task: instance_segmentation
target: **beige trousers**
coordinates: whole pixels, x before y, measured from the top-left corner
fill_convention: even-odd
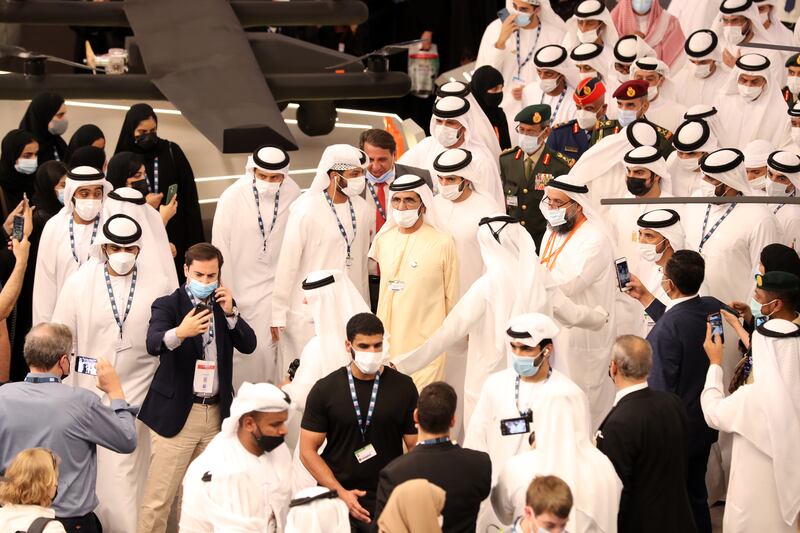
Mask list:
[[[137,533],[165,533],[171,507],[180,487],[189,464],[203,451],[216,434],[220,432],[221,422],[219,405],[211,405],[193,404],[185,425],[179,433],[171,438],[165,438],[152,431],[151,461],[145,486],[142,506],[139,513]]]

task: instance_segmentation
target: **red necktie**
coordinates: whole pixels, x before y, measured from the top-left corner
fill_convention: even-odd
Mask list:
[[[379,202],[385,213],[386,210],[385,183],[378,183],[374,185],[377,189],[376,194]],[[380,230],[385,221],[380,211],[376,208],[376,233]]]

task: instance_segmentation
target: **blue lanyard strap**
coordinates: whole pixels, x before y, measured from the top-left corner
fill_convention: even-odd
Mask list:
[[[368,428],[370,426],[376,402],[380,379],[380,373],[376,373],[374,381],[368,409],[366,419],[362,421],[362,416],[356,393],[354,380],[351,367],[348,364],[347,369],[348,379],[351,396],[353,403],[359,427],[362,436],[362,440],[366,441],[365,435]]]
[[[566,82],[565,83],[565,87],[561,94],[557,103],[551,115],[551,118],[554,122],[558,112],[558,111],[563,101],[567,91]],[[542,92],[542,96],[540,100],[540,104],[542,104],[546,94]]]
[[[273,215],[269,230],[269,233],[265,233],[265,227],[260,209],[260,200],[254,177],[252,184],[252,189],[255,201],[258,217],[258,223],[263,242],[262,251],[266,251],[267,241],[268,237],[273,230],[277,220],[279,204],[279,198],[280,190],[277,191],[275,196],[274,203]]]
[[[526,411],[521,410],[519,406],[519,393],[521,377],[520,375],[517,375],[515,379],[515,404],[518,411],[521,417],[525,417],[529,416],[531,417],[530,421],[532,422],[532,411],[529,407]],[[552,366],[548,371],[548,375],[545,381],[545,384],[552,374]]]
[[[347,253],[347,260],[351,261],[351,245],[355,239],[357,230],[356,225],[356,218],[354,209],[350,198],[347,199],[350,212],[353,231],[353,236],[352,240],[348,240],[345,229],[336,212],[333,202],[327,190],[325,190],[324,193],[326,199],[335,217],[341,234],[345,241]]]
[[[74,231],[74,218],[71,217],[69,220],[69,235],[72,254],[74,259],[79,265],[82,264],[77,255],[75,242]],[[96,236],[99,224],[99,216],[94,219],[93,227],[90,244],[93,243]]]
[[[442,437],[424,440],[417,443],[418,446],[427,446],[439,444],[444,443],[452,443],[450,437],[446,436]]]
[[[159,193],[159,158],[155,156],[153,167],[153,182],[151,192],[155,194]]]
[[[27,376],[24,380],[25,382],[37,384],[42,383],[55,383],[61,380],[56,377],[39,377]]]
[[[106,263],[103,270],[108,294],[113,314],[116,322],[119,328],[120,338],[122,338],[123,331],[123,327],[131,308],[135,290],[138,273],[137,265],[133,267],[131,285],[123,316],[120,317],[117,304],[114,296],[107,263]]]
[[[208,337],[207,342],[204,338],[203,348],[205,357],[205,349],[213,342],[215,334],[215,324],[213,308],[213,301],[209,304],[210,312],[210,321],[209,328],[207,333]],[[185,290],[193,306],[197,305],[197,300],[188,288],[189,287],[185,287]]]
[[[373,184],[367,180],[367,186],[370,193],[378,210],[384,221],[388,220],[387,219],[385,211],[378,198],[374,188]]]
[[[787,204],[780,204],[773,210],[773,214],[777,214],[778,211],[786,205]],[[796,191],[794,191],[788,196],[791,197],[795,197],[796,193]]]
[[[735,208],[737,204],[731,204],[717,221],[706,234],[706,229],[712,205],[710,203],[707,207],[701,234],[702,238],[699,247],[698,252],[702,252],[703,247],[718,227],[731,212]]]
[[[533,45],[527,55],[524,61],[521,61],[520,52],[521,47],[520,38],[520,30],[517,30],[516,35],[516,43],[517,47],[516,52],[516,59],[518,67],[517,72],[519,77],[521,74],[521,70],[531,59],[536,49],[540,35],[541,31],[541,21],[536,30],[536,36]]]

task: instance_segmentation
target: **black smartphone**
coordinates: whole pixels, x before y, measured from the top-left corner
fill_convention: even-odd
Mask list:
[[[615,269],[618,282],[619,289],[622,291],[627,291],[626,285],[631,281],[631,276],[628,267],[627,261],[625,257],[622,257],[615,260]]]
[[[498,18],[499,18],[501,22],[506,22],[505,21],[510,15],[510,14],[507,8],[502,8],[497,12]]]
[[[24,225],[24,217],[20,215],[15,215],[13,219],[12,233],[12,237],[18,241],[21,241],[23,237]]]
[[[75,359],[75,371],[78,373],[95,376],[97,375],[96,365],[98,359],[85,356],[77,355]]]
[[[711,325],[711,329],[712,339],[717,336],[723,344],[724,342],[723,325],[721,313],[717,312],[708,315],[708,321]]]
[[[506,436],[511,435],[524,434],[530,431],[529,423],[526,417],[519,417],[515,418],[504,419],[500,421],[501,435]]]
[[[173,184],[169,186],[167,193],[165,204],[169,204],[172,200],[172,199],[177,193],[178,188],[178,184]]]
[[[288,376],[290,381],[294,381],[293,380],[296,374],[296,372],[300,365],[300,360],[299,358],[295,358],[290,364],[287,373]]]
[[[205,311],[211,311],[211,308],[206,304],[202,302],[198,302],[200,303],[197,303],[194,309],[196,317],[198,315]]]

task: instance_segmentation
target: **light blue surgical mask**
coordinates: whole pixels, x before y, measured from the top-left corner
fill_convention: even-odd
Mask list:
[[[632,6],[634,11],[638,14],[642,15],[647,13],[651,10],[653,0],[632,0]]]
[[[66,189],[63,188],[56,190],[57,198],[59,202],[63,205],[64,205],[65,199],[65,190]]]
[[[370,182],[374,184],[379,183],[385,183],[394,179],[395,175],[395,169],[393,168],[379,177],[374,176],[371,172],[367,171],[367,178]]]
[[[196,280],[189,278],[187,286],[192,294],[197,298],[203,300],[207,298],[218,288],[219,284],[217,281],[207,284],[200,283]]]
[[[626,126],[638,119],[636,110],[627,110],[619,109],[618,112],[617,119],[622,127]]]
[[[530,14],[526,13],[518,13],[515,19],[515,24],[521,27],[527,26],[530,23],[531,19]]]
[[[38,158],[33,158],[31,159],[19,159],[15,165],[15,169],[19,172],[23,174],[31,174],[35,173],[38,167]]]
[[[763,307],[772,303],[777,300],[773,299],[772,301],[762,304],[753,298],[751,298],[750,305],[750,309],[757,324],[760,320],[763,324],[764,321],[768,320],[771,314],[767,315],[762,312]]]
[[[531,357],[519,356],[512,353],[512,365],[515,372],[523,377],[530,377],[534,375],[538,372],[541,362],[538,366],[534,363],[537,358]]]

